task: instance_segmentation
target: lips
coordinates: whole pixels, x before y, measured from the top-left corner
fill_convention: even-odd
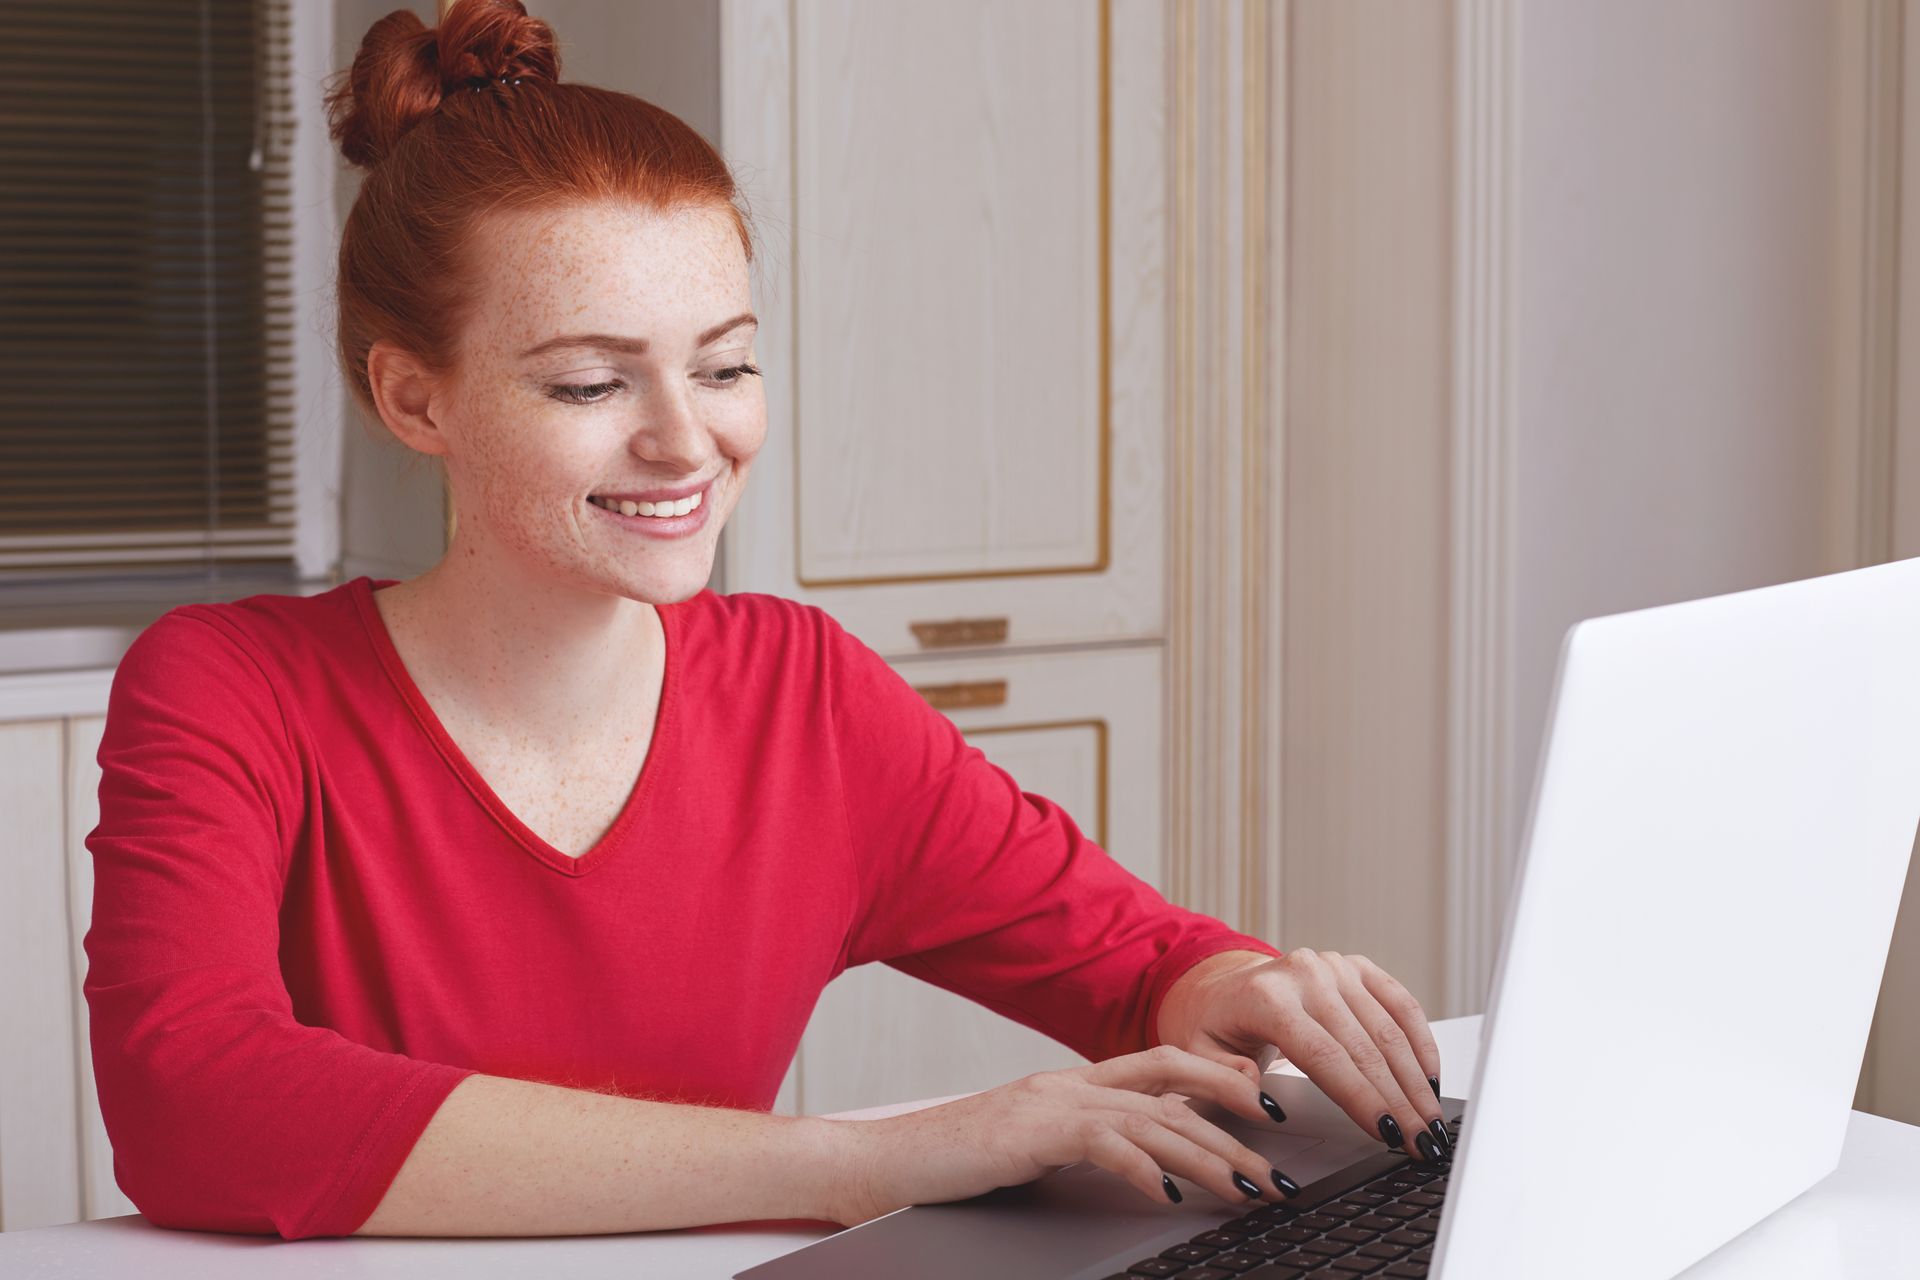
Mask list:
[[[655,503],[677,501],[703,491],[712,483],[710,479],[673,488],[625,491],[618,490],[594,492],[590,497],[614,501],[626,501]]]

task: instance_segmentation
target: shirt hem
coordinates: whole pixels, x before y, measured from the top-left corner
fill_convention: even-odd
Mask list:
[[[371,1217],[426,1127],[453,1087],[479,1070],[423,1061],[421,1070],[393,1095],[360,1136],[345,1165],[345,1172],[339,1184],[312,1217],[287,1239],[351,1235]]]

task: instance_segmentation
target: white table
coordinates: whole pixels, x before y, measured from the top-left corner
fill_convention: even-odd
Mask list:
[[[154,1227],[138,1214],[0,1234],[0,1277],[146,1277],[152,1280],[253,1280],[257,1277],[392,1277],[396,1280],[476,1280],[546,1274],[627,1280],[635,1276],[710,1277],[719,1279],[830,1234],[824,1229],[722,1226],[604,1236],[491,1239],[331,1238],[285,1241],[275,1237],[177,1231]],[[1920,1202],[1920,1128],[1854,1111],[1838,1169],[1818,1185],[1682,1274],[1688,1279],[1782,1280],[1826,1277],[1867,1280],[1914,1274],[1920,1263],[1911,1232],[1914,1209]],[[1477,1060],[1480,1014],[1435,1022],[1447,1095],[1464,1097]],[[873,1119],[951,1100],[938,1098],[838,1114]],[[1289,1062],[1274,1069],[1301,1075]]]

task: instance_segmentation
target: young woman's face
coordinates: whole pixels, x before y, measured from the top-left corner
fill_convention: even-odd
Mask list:
[[[520,571],[657,604],[688,599],[709,583],[719,535],[767,433],[765,390],[755,365],[748,264],[733,222],[724,211],[703,209],[664,215],[630,207],[593,205],[555,213],[498,215],[480,228],[472,260],[484,264],[484,279],[462,339],[443,423],[449,441],[446,462],[462,537],[475,521],[476,549],[517,558]],[[590,498],[699,487],[692,513],[670,519],[605,509]]]

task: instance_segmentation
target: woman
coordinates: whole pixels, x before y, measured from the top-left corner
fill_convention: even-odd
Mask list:
[[[413,450],[442,460],[460,518],[447,556],[419,578],[175,608],[136,639],[116,674],[102,746],[88,996],[96,1081],[121,1187],[160,1225],[281,1234],[582,1234],[797,1217],[851,1225],[905,1204],[959,1199],[1087,1159],[1167,1204],[1176,1172],[1233,1203],[1298,1193],[1292,1181],[1171,1094],[1211,1098],[1254,1120],[1276,1113],[1247,1054],[1275,1042],[1370,1132],[1444,1159],[1435,1046],[1417,1002],[1364,957],[1278,949],[1169,903],[1088,841],[1063,811],[993,766],[879,658],[816,607],[707,589],[716,542],[767,432],[748,288],[752,238],[724,161],[679,119],[630,96],[559,82],[552,32],[510,0],[463,0],[436,31],[400,10],[375,23],[329,104],[335,139],[369,173],[343,233],[339,349],[355,397]],[[882,1122],[851,1123],[768,1113],[821,987],[846,968],[877,959],[1059,1038],[1095,1061]]]

